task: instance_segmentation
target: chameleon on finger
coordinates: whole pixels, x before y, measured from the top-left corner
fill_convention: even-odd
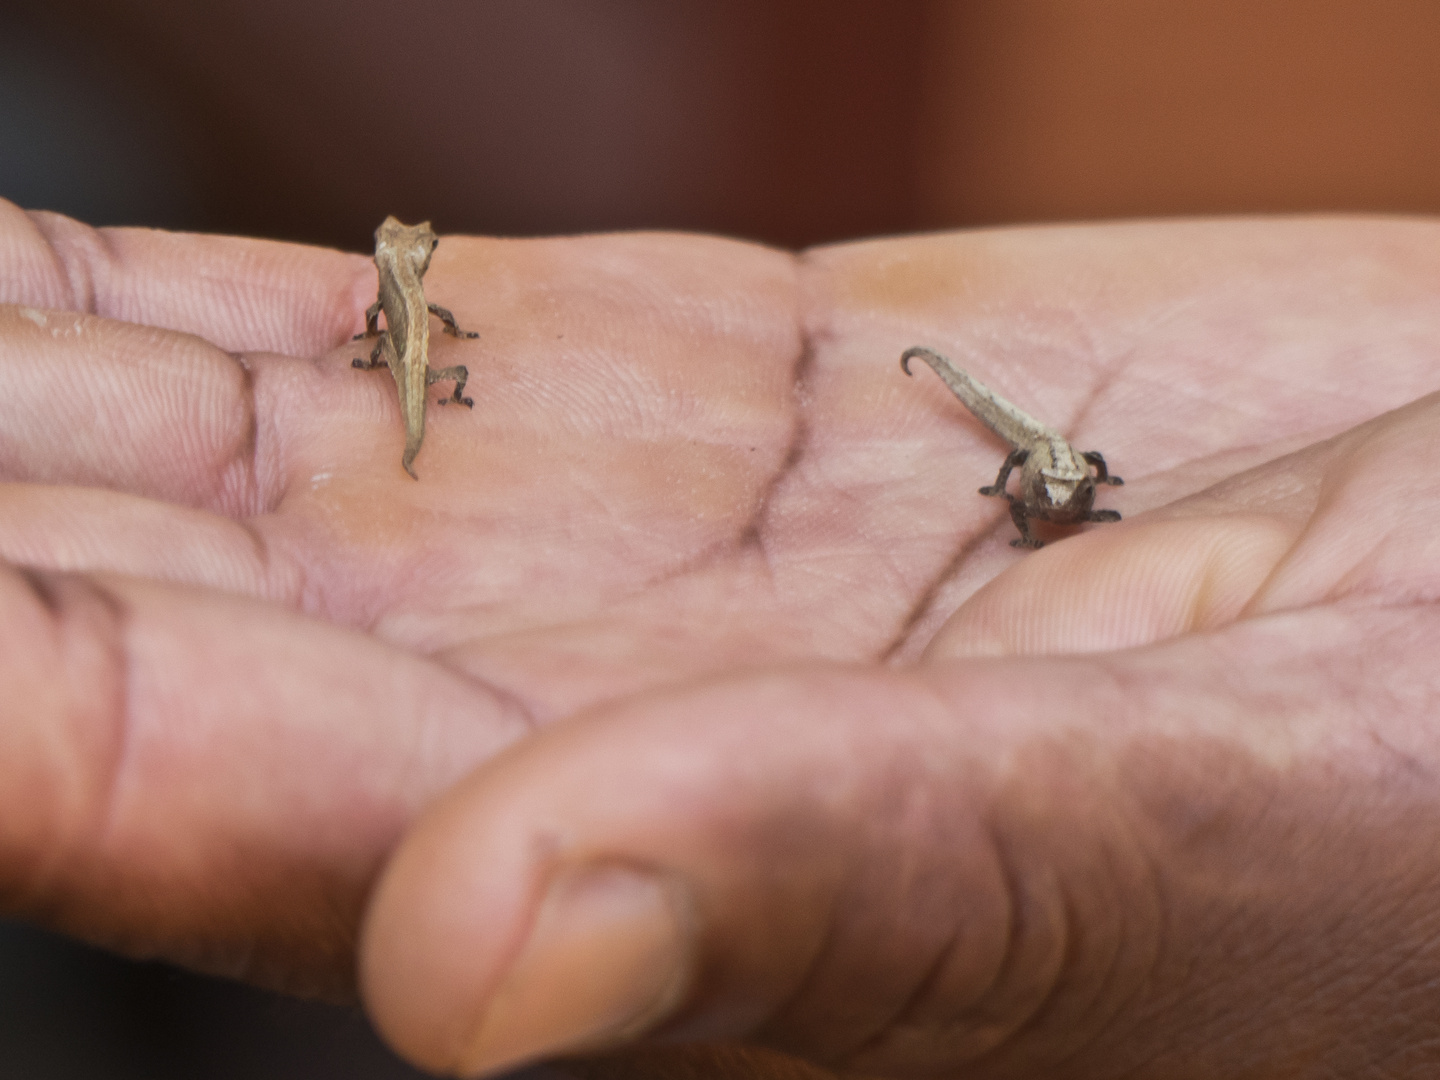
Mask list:
[[[1040,422],[953,365],[945,356],[919,346],[908,349],[901,357],[901,368],[909,376],[909,360],[919,357],[935,371],[967,409],[1011,447],[994,484],[979,488],[981,495],[1006,497],[1020,537],[1011,541],[1012,547],[1039,548],[1044,544],[1030,532],[1030,518],[1061,524],[1119,521],[1118,511],[1093,509],[1097,484],[1120,485],[1124,480],[1109,473],[1104,457],[1098,451],[1077,452],[1058,431]],[[1018,466],[1021,470],[1018,495],[1005,490],[1011,471]]]
[[[419,479],[411,467],[424,439],[427,387],[435,382],[455,380],[453,397],[440,399],[473,407],[473,399],[462,395],[469,375],[464,364],[438,369],[428,366],[429,317],[432,313],[443,321],[445,332],[460,338],[477,338],[477,333],[461,330],[449,310],[426,301],[422,281],[439,240],[427,222],[408,227],[389,215],[376,231],[374,260],[378,273],[378,299],[366,311],[366,330],[355,338],[379,338],[368,360],[356,358],[351,366],[365,370],[387,365],[395,381],[407,436],[401,465],[412,478]],[[387,322],[384,330],[379,329],[379,315],[383,311]]]

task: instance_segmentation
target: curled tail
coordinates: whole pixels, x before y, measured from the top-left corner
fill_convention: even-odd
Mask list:
[[[1061,438],[1059,434],[983,385],[942,355],[928,348],[918,346],[907,349],[901,358],[901,367],[908,376],[910,358],[918,357],[928,364],[973,415],[1013,447],[1025,447],[1038,438]]]
[[[401,406],[404,417],[406,437],[402,465],[412,478],[419,480],[411,465],[419,452],[425,436],[425,418],[426,396],[424,382],[424,369],[420,368],[420,386],[417,392],[412,383],[408,383],[401,395]]]
[[[405,429],[406,438],[402,464],[406,472],[413,478],[419,479],[412,467],[413,461],[420,451],[425,431],[426,388],[424,363],[407,365],[400,363],[392,345],[386,353],[397,387],[400,408]]]
[[[900,366],[907,376],[912,374],[909,367],[909,361],[915,357],[920,357],[939,373],[940,369],[937,365],[949,366],[949,361],[941,355],[925,347],[915,346],[905,351],[900,360]]]
[[[402,459],[402,464],[406,472],[414,479],[418,480],[418,476],[412,468],[412,464],[420,449],[424,435],[423,429],[413,433],[407,433],[406,445]]]

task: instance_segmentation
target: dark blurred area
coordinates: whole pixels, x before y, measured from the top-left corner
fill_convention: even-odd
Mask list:
[[[364,250],[382,217],[431,218],[442,231],[515,234],[659,227],[720,231],[790,244],[913,227],[918,113],[913,64],[926,26],[924,4],[642,0],[438,0],[403,4],[325,0],[152,0],[123,4],[91,0],[11,1],[18,12],[5,32],[17,77],[6,79],[0,124],[26,133],[24,148],[6,137],[0,151],[0,193],[34,207],[62,208],[60,198],[72,196],[94,222],[121,220],[289,238]],[[114,170],[117,191],[84,196],[76,180],[101,165]]]
[[[648,227],[716,231],[793,246],[880,233],[1022,221],[1163,214],[1308,210],[1430,211],[1440,207],[1440,13],[1433,0],[775,0],[425,0],[403,4],[334,0],[4,0],[0,59],[0,193],[29,207],[60,209],[95,223],[148,224],[289,238],[365,250],[380,218],[433,219],[441,230],[513,235]]]
[[[358,1009],[280,997],[225,980],[195,975],[161,963],[134,963],[38,930],[0,922],[0,1080],[343,1080],[424,1080],[426,1075],[402,1063],[382,1045]],[[506,1080],[570,1080],[563,1074],[545,1067],[514,1073]]]
[[[357,1010],[301,1002],[260,993],[234,983],[199,977],[159,964],[132,963],[35,931],[0,923],[0,1078],[7,1080],[181,1080],[254,1080],[309,1080],[333,1077],[364,1077],[370,1080],[415,1080],[423,1075],[401,1064],[382,1047]]]
[[[881,233],[1031,221],[1175,214],[1335,210],[1440,211],[1440,6],[1432,0],[782,0],[323,0],[0,0],[0,194],[28,208],[57,210],[91,222],[252,234],[365,250],[384,215],[433,220],[440,231],[520,235],[644,227],[716,231],[792,247]],[[155,965],[131,964],[27,929],[0,926],[0,1078],[404,1077],[413,1074],[385,1054],[356,1012],[294,1002]]]

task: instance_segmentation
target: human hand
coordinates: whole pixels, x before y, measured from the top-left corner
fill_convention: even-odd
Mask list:
[[[589,862],[656,869],[692,914],[707,957],[684,1007],[700,1033],[765,1039],[824,1060],[891,1069],[964,1059],[972,1045],[938,1046],[930,1016],[961,1033],[980,1008],[999,1046],[1041,1060],[1086,1027],[1059,1014],[1008,1041],[1031,996],[1082,984],[1093,958],[1079,951],[1059,979],[1016,959],[1005,989],[968,1005],[953,989],[1001,954],[1015,912],[995,887],[996,859],[1075,889],[1116,886],[1094,863],[1118,841],[1101,827],[1145,807],[1211,807],[1240,788],[1236,815],[1281,783],[1271,772],[1240,784],[1235,769],[1254,762],[1254,695],[1272,696],[1278,646],[1252,651],[1222,685],[1206,675],[1239,635],[1269,629],[1260,583],[1304,547],[1325,478],[1357,455],[1311,444],[1430,389],[1429,228],[1405,223],[1175,226],[982,234],[869,243],[790,257],[724,241],[667,237],[443,242],[426,286],[483,338],[472,347],[436,337],[437,363],[468,362],[475,413],[434,409],[416,484],[399,470],[400,429],[388,376],[348,369],[374,273],[363,258],[246,242],[110,232],[101,244],[63,220],[39,218],[64,253],[59,266],[12,215],[7,298],[53,309],[86,304],[138,324],[193,330],[213,343],[103,320],[54,323],[5,312],[7,501],[1,553],[17,563],[80,572],[14,578],[0,618],[15,712],[6,721],[6,894],[16,910],[95,939],[291,985],[334,987],[346,977],[355,920],[377,866],[413,815],[472,766],[520,739],[436,811],[392,871],[368,934],[367,987],[381,1022],[402,1047],[434,1066],[487,1060],[465,1044],[547,881]],[[938,386],[904,379],[898,350],[932,343],[1110,460],[1127,481],[1105,504],[1150,514],[1023,558],[1010,549],[1003,505],[973,495],[1004,453]],[[878,1020],[940,954],[961,910],[978,953],[905,1023]],[[625,970],[572,943],[542,982],[610,973],[594,996],[546,995],[575,1006],[626,1004]],[[1154,649],[1073,659],[964,660],[992,652],[1061,653],[1164,641]],[[1156,1002],[1229,992],[1235,978],[1220,970],[1190,993],[1159,980]],[[1028,926],[1057,909],[1039,882],[1020,876]],[[524,1054],[563,1048],[532,1002],[531,1015]],[[1115,905],[1076,908],[1087,941],[1117,923]],[[1355,799],[1378,761],[1373,749],[1335,781]],[[1323,375],[1386,349],[1360,388]],[[1189,703],[1196,682],[1201,717],[1150,704],[1166,692]],[[1334,759],[1299,718],[1308,763]],[[1331,726],[1352,740],[1366,718],[1353,709]],[[1311,466],[1275,463],[1244,475],[1291,447]],[[1337,611],[1280,594],[1278,609]],[[1119,764],[1141,761],[1152,799]],[[810,965],[809,992],[780,1008]],[[1358,826],[1332,842],[1375,845]],[[1295,904],[1314,897],[1289,870]],[[1374,521],[1355,540],[1377,552]]]
[[[1440,375],[1440,236],[1432,223],[1331,221],[1127,226],[905,239],[816,251],[802,263],[802,312],[812,348],[799,385],[804,436],[757,529],[776,585],[754,590],[760,636],[776,621],[774,598],[813,588],[803,607],[874,638],[800,659],[778,637],[771,666],[613,701],[505,751],[433,807],[385,872],[362,939],[363,986],[376,1019],[398,1046],[427,1066],[469,1074],[542,1055],[596,1051],[655,1036],[661,1048],[590,1062],[593,1077],[790,1075],[796,1067],[667,1041],[744,1040],[866,1075],[1065,1076],[1428,1075],[1434,1068],[1435,913],[1440,907],[1436,738],[1437,431]],[[1109,458],[1128,486],[1110,495],[1128,519],[1017,558],[1003,509],[972,495],[1003,453],[937,384],[895,380],[892,355],[911,343],[932,344]]]
[[[379,861],[424,802],[531,727],[611,695],[730,663],[704,625],[663,609],[664,592],[698,580],[743,533],[793,435],[794,269],[789,256],[727,241],[631,237],[526,244],[455,239],[441,245],[425,284],[484,338],[473,345],[434,334],[431,356],[470,364],[476,411],[432,408],[418,484],[401,470],[399,416],[389,375],[350,368],[368,346],[350,341],[376,288],[368,258],[260,242],[115,229],[97,233],[65,219],[6,208],[0,226],[5,309],[0,310],[0,465],[4,479],[0,555],[11,563],[0,608],[4,696],[0,788],[8,801],[0,873],[4,909],[127,951],[167,957],[293,989],[342,992],[353,983],[353,941],[360,908]],[[759,660],[762,646],[741,640],[729,648]]]

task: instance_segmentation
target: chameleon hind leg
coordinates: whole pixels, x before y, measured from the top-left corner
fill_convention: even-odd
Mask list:
[[[456,365],[441,369],[427,368],[426,377],[427,386],[442,381],[455,380],[455,388],[452,396],[447,398],[443,397],[439,400],[439,404],[445,404],[452,401],[473,408],[473,399],[462,395],[468,379],[468,368],[463,365]]]
[[[362,370],[368,370],[387,365],[387,361],[382,358],[383,341],[379,341],[372,351],[368,360],[358,358],[352,359],[352,367]]]

